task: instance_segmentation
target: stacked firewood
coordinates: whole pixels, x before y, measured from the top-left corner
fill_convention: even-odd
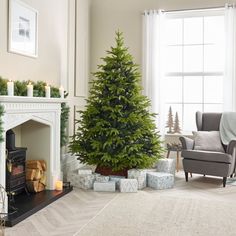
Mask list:
[[[27,160],[26,163],[26,182],[27,188],[29,192],[40,192],[44,190],[46,185],[46,162],[43,160]]]

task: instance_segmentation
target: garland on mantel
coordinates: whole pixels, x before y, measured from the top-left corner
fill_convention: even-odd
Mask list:
[[[34,87],[33,96],[36,97],[45,97],[45,87],[48,83],[41,81],[35,82],[31,81],[27,80],[29,81],[14,81],[14,95],[17,96],[27,96],[27,86],[30,82]],[[67,137],[66,131],[69,115],[69,106],[66,105],[66,103],[62,103],[61,106],[61,143],[60,141],[61,147],[64,146],[68,143],[68,135]],[[7,85],[8,79],[4,79],[0,76],[0,95],[7,95]],[[0,106],[0,142],[4,141],[3,140],[3,132],[2,121],[1,117],[3,116],[4,111],[2,106]],[[51,87],[51,97],[54,98],[60,98],[59,88],[53,86],[49,86]],[[64,96],[65,98],[69,95],[65,92]]]

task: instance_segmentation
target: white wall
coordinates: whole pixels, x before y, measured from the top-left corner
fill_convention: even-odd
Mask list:
[[[92,0],[91,9],[91,64],[90,62],[91,71],[96,71],[98,63],[101,63],[100,58],[105,55],[105,50],[109,49],[114,43],[115,31],[119,29],[120,31],[124,32],[125,42],[130,49],[131,54],[133,55],[136,63],[141,64],[142,48],[142,19],[141,15],[145,9],[162,9],[167,10],[206,7],[223,6],[226,2],[231,2],[224,0]]]
[[[77,115],[76,111],[83,109],[87,95],[88,88],[89,66],[89,36],[90,0],[21,0],[39,12],[38,25],[38,58],[33,58],[8,52],[7,47],[8,30],[7,26],[8,22],[8,0],[0,0],[0,27],[1,31],[0,36],[0,76],[14,80],[29,80],[36,81],[40,80],[45,81],[52,85],[58,86],[62,85],[69,92],[68,103],[71,107],[70,114],[69,134],[72,135],[74,131],[74,120]]]
[[[90,34],[89,30],[90,20],[90,0],[69,0],[69,21],[68,44],[68,77],[67,86],[69,93],[68,101],[70,106],[70,111],[69,134],[72,135],[76,129],[75,124],[73,120],[78,118],[78,114],[76,111],[84,109],[85,103],[85,98],[87,98],[88,90],[88,82],[90,74],[89,67],[89,58]]]
[[[67,76],[67,41],[68,19],[68,0],[20,0],[22,1],[39,11],[38,26],[38,58],[32,58],[12,53],[8,53],[7,48],[8,28],[7,30],[8,20],[8,0],[0,0],[0,27],[1,31],[0,36],[0,76],[15,80],[27,80],[29,79],[34,81],[41,80],[46,81],[53,85],[60,85],[62,80]]]

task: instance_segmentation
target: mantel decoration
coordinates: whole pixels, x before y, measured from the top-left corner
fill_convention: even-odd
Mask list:
[[[104,65],[98,65],[99,71],[94,74],[96,78],[91,83],[90,95],[87,101],[87,104],[84,111],[79,111],[81,119],[77,120],[79,124],[78,128],[69,145],[70,151],[78,156],[78,159],[83,163],[91,165],[97,165],[96,173],[108,175],[120,171],[122,175],[127,175],[127,169],[136,168],[147,168],[151,166],[161,157],[162,151],[161,141],[154,122],[155,114],[149,113],[148,107],[150,106],[150,102],[147,97],[142,95],[140,83],[140,75],[138,66],[133,61],[133,59],[124,45],[124,40],[121,32],[116,32],[116,46],[107,51],[107,56],[103,59]]]
[[[27,87],[29,84],[33,86],[33,96],[36,97],[45,97],[45,86],[47,86],[47,83],[42,81],[35,82],[29,81],[14,81],[14,95],[17,96],[27,96],[28,94],[28,87]],[[61,106],[61,146],[65,146],[68,142],[68,138],[66,132],[67,124],[69,116],[69,107],[65,104],[67,103],[62,103]],[[8,95],[8,90],[7,86],[8,80],[1,77],[0,78],[0,95]],[[61,96],[59,89],[59,88],[52,86],[50,86],[50,96],[53,98],[60,98]],[[3,131],[2,126],[2,122],[1,118],[4,112],[3,108],[0,104],[0,143],[2,140],[2,135]],[[68,97],[68,92],[67,94],[64,90],[64,97]]]
[[[38,12],[30,6],[19,0],[9,0],[9,24],[8,22],[9,27],[8,31],[9,37],[8,48],[9,52],[17,53],[20,54],[32,57],[37,57],[37,41],[38,33],[37,35],[38,27]]]

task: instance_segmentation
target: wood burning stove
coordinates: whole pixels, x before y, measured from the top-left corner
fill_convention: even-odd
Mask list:
[[[15,150],[8,151],[8,156],[6,162],[6,188],[7,192],[13,192],[14,194],[18,194],[22,192],[25,188],[26,187],[25,172],[26,152],[27,148],[18,148]]]
[[[25,172],[26,164],[26,152],[27,148],[20,147],[20,148],[15,147],[15,135],[13,131],[12,130],[8,130],[6,134],[6,147],[7,151],[6,168],[6,188],[7,192],[11,194],[16,195],[26,190],[26,170]]]

